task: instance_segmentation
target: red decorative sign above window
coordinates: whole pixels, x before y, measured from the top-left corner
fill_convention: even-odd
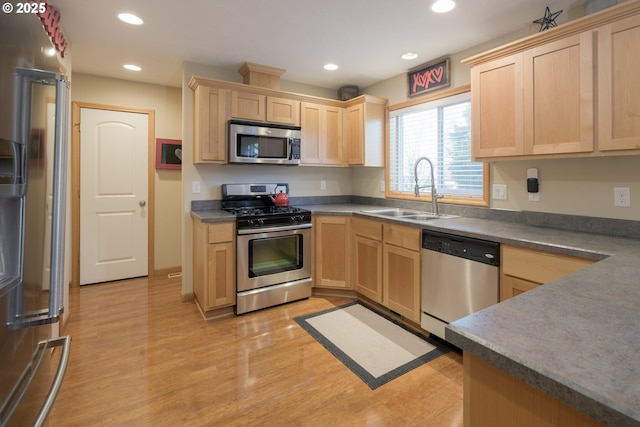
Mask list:
[[[409,88],[409,95],[410,97],[426,93],[438,89],[450,86],[450,58],[444,58],[430,63],[419,66],[408,72]]]
[[[55,48],[59,51],[62,58],[65,58],[68,45],[60,26],[60,15],[59,11],[45,1],[31,1],[31,5],[38,5],[38,11],[37,15],[41,21],[45,30],[49,36]],[[41,12],[43,3],[47,7]]]

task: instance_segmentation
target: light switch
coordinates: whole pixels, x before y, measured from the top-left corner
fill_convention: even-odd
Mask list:
[[[199,181],[195,181],[193,182],[192,183],[192,194],[199,194],[201,191],[201,184]]]
[[[507,186],[503,184],[493,184],[492,189],[492,199],[497,200],[507,200]]]

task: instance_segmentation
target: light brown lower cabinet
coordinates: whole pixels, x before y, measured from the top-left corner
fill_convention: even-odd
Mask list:
[[[463,397],[463,423],[465,427],[501,427],[524,426],[549,427],[559,426],[572,427],[587,427],[604,426],[600,422],[574,409],[557,399],[533,387],[473,355],[465,351],[463,357],[463,382],[464,386]]]
[[[513,297],[525,292],[536,288],[541,285],[541,284],[503,274],[500,279],[501,292],[500,301]]]
[[[406,318],[418,323],[420,322],[420,253],[404,248],[385,243],[383,251],[383,305],[400,314]]]
[[[381,222],[355,217],[352,222],[353,236],[353,248],[354,266],[353,279],[355,288],[357,292],[377,303],[383,303],[382,282],[382,224]]]
[[[194,220],[193,225],[193,285],[196,302],[205,316],[211,311],[235,305],[236,301],[235,282],[236,277],[235,234],[235,222],[209,223]]]
[[[384,223],[383,228],[383,240],[384,244],[383,255],[383,304],[392,310],[417,323],[420,323],[421,285],[421,229]]]
[[[509,245],[501,245],[501,258],[500,275],[501,301],[505,300],[549,282],[560,278],[592,264],[594,260]]]
[[[356,291],[366,297],[383,305],[406,318],[417,323],[420,323],[420,265],[421,233],[420,229],[354,217],[353,223],[354,237],[354,251],[355,263],[354,280]]]
[[[314,286],[319,287],[347,289],[353,289],[351,278],[351,218],[347,216],[319,215],[313,217],[315,258],[314,267]]]

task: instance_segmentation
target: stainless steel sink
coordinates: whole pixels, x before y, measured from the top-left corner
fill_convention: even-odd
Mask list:
[[[397,209],[399,208],[391,209],[387,208],[387,209],[372,210],[362,211],[365,213],[389,217],[402,217],[418,215],[423,213],[419,211],[408,210],[404,209]]]
[[[438,215],[427,213],[425,214],[413,215],[409,215],[402,218],[421,221],[436,219],[444,217],[444,215]]]
[[[430,212],[419,211],[415,210],[395,208],[386,208],[387,209],[364,210],[363,213],[377,216],[395,218],[404,220],[421,222],[422,221],[428,221],[436,219],[455,218],[458,216],[439,214],[441,215],[436,215]]]

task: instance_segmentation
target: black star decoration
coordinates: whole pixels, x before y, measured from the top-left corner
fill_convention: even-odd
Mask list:
[[[546,7],[545,13],[544,17],[532,22],[541,26],[539,32],[546,30],[553,27],[557,26],[555,19],[561,14],[563,10],[557,12],[551,13],[549,7]]]

